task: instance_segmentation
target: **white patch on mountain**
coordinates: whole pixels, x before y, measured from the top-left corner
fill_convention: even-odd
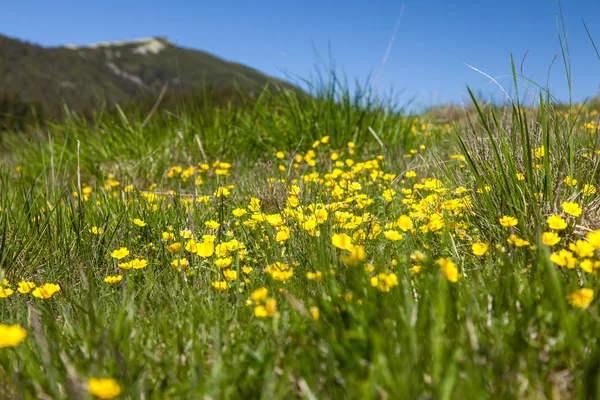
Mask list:
[[[156,54],[163,50],[166,46],[163,42],[157,39],[152,39],[137,47],[133,51],[134,53],[139,54],[145,55],[150,53],[152,54]]]
[[[129,80],[137,84],[137,85],[145,87],[145,86],[141,78],[120,69],[118,66],[111,62],[107,62],[106,64],[107,66],[112,72],[121,77]]]
[[[165,44],[162,40],[155,38],[141,38],[141,39],[122,41],[102,42],[81,46],[70,44],[64,47],[74,50],[82,49],[83,48],[94,49],[106,47],[117,47],[129,45],[139,45],[133,49],[134,53],[143,55],[150,54],[156,54],[166,48]]]

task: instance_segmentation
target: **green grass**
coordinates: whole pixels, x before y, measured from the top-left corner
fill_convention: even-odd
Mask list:
[[[0,398],[87,398],[89,378],[114,378],[123,390],[119,398],[467,398],[596,398],[600,363],[598,301],[580,309],[567,300],[578,288],[598,289],[597,275],[583,270],[581,259],[599,260],[598,250],[583,258],[576,255],[577,265],[571,269],[554,264],[549,257],[599,227],[597,193],[583,195],[584,185],[598,185],[597,111],[581,106],[566,111],[543,96],[538,107],[485,108],[474,99],[477,116],[446,125],[407,114],[365,92],[353,95],[333,78],[312,89],[314,97],[288,92],[278,95],[267,92],[241,107],[196,109],[192,103],[179,113],[158,112],[146,123],[144,113],[98,114],[92,122],[75,116],[30,135],[4,135],[0,187],[0,268],[16,293],[0,300],[0,323],[22,325],[28,336],[16,347],[0,349]],[[204,258],[185,250],[172,254],[166,247],[175,241],[188,243],[179,233],[187,228],[199,242],[209,232],[219,244],[235,239],[245,245],[245,252],[232,249],[230,270],[239,275],[226,291],[216,290],[211,283],[224,280],[224,269],[214,266],[215,256]],[[58,283],[62,290],[45,300],[15,291],[21,281]],[[546,218],[561,213],[569,225],[554,248],[542,244],[541,233],[549,230]],[[349,252],[335,247],[332,238],[340,232],[350,235],[355,246],[364,246],[366,257],[355,265],[344,258]],[[149,263],[144,269],[122,270],[110,253],[123,246]],[[264,286],[277,306],[272,316],[257,318],[251,292]],[[276,280],[264,269],[279,261],[295,269],[287,281]],[[382,273],[395,275],[397,282],[388,292],[374,286],[373,278]],[[437,260],[449,258],[461,273],[456,283],[447,278]],[[560,204],[575,201],[584,209],[581,217],[566,216]],[[404,231],[394,223],[402,215],[410,215],[414,228]],[[519,225],[507,229],[498,223],[502,215],[517,217]],[[490,245],[486,255],[474,256],[470,245],[482,242]],[[171,268],[171,262],[184,256],[191,265],[184,271]],[[233,164],[228,175],[219,175],[216,160]],[[506,243],[512,233],[531,244],[521,247]],[[288,205],[295,185],[299,186],[299,208]],[[233,184],[229,197],[214,196],[215,189]],[[392,242],[383,232],[399,231],[404,238]],[[288,241],[276,241],[283,225],[289,229]],[[123,275],[118,284],[103,283],[108,275]],[[186,179],[173,166],[193,167]],[[250,198],[260,198],[260,210],[250,210]],[[322,282],[308,279],[307,273],[321,272]],[[207,220],[220,222],[218,230],[205,227]],[[239,207],[248,214],[237,218],[231,212]],[[163,241],[163,232],[172,232],[176,238]],[[545,146],[544,157],[535,157],[538,147]],[[146,222],[144,228],[133,224],[135,217]],[[567,175],[578,182],[571,186],[564,183]],[[103,228],[101,235],[89,232],[93,227]],[[305,158],[315,144],[315,156]],[[341,167],[331,159],[338,153]],[[309,224],[318,219],[314,232]]]

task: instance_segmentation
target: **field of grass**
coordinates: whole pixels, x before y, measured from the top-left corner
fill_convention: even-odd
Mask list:
[[[246,105],[226,108],[184,106],[178,113],[96,115],[92,121],[70,116],[59,124],[38,128],[29,135],[3,134],[0,174],[0,348],[0,398],[78,399],[87,398],[358,398],[362,399],[435,398],[597,398],[600,375],[598,280],[600,249],[598,110],[584,106],[559,107],[542,95],[537,106],[490,107],[477,103],[458,121],[441,121],[426,115],[415,117],[367,93],[352,94],[334,81],[314,89],[314,97],[287,92],[264,95]]]

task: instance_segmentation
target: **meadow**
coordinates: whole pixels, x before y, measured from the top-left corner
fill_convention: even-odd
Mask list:
[[[288,90],[268,91],[241,106],[184,105],[176,112],[98,112],[91,120],[67,112],[63,121],[34,128],[28,135],[8,133],[1,136],[0,219],[0,397],[29,399],[142,398],[359,398],[364,399],[597,398],[600,373],[598,278],[600,251],[598,108],[588,105],[561,106],[542,90],[536,105],[514,103],[499,107],[476,100],[456,119],[444,118],[444,113],[411,114],[367,90],[351,91],[334,79],[311,88],[312,97]]]

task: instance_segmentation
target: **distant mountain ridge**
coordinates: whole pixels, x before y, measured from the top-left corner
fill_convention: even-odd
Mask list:
[[[186,91],[207,86],[216,87],[238,87],[250,91],[257,90],[274,79],[252,68],[238,63],[226,61],[203,51],[179,47],[162,37],[147,38],[128,41],[99,43],[85,46],[44,47],[0,35],[0,94],[17,98],[26,103],[33,103],[56,109],[65,103],[74,110],[88,109],[145,96],[157,95],[165,84],[170,91]],[[278,81],[285,87],[294,88],[290,84]]]

